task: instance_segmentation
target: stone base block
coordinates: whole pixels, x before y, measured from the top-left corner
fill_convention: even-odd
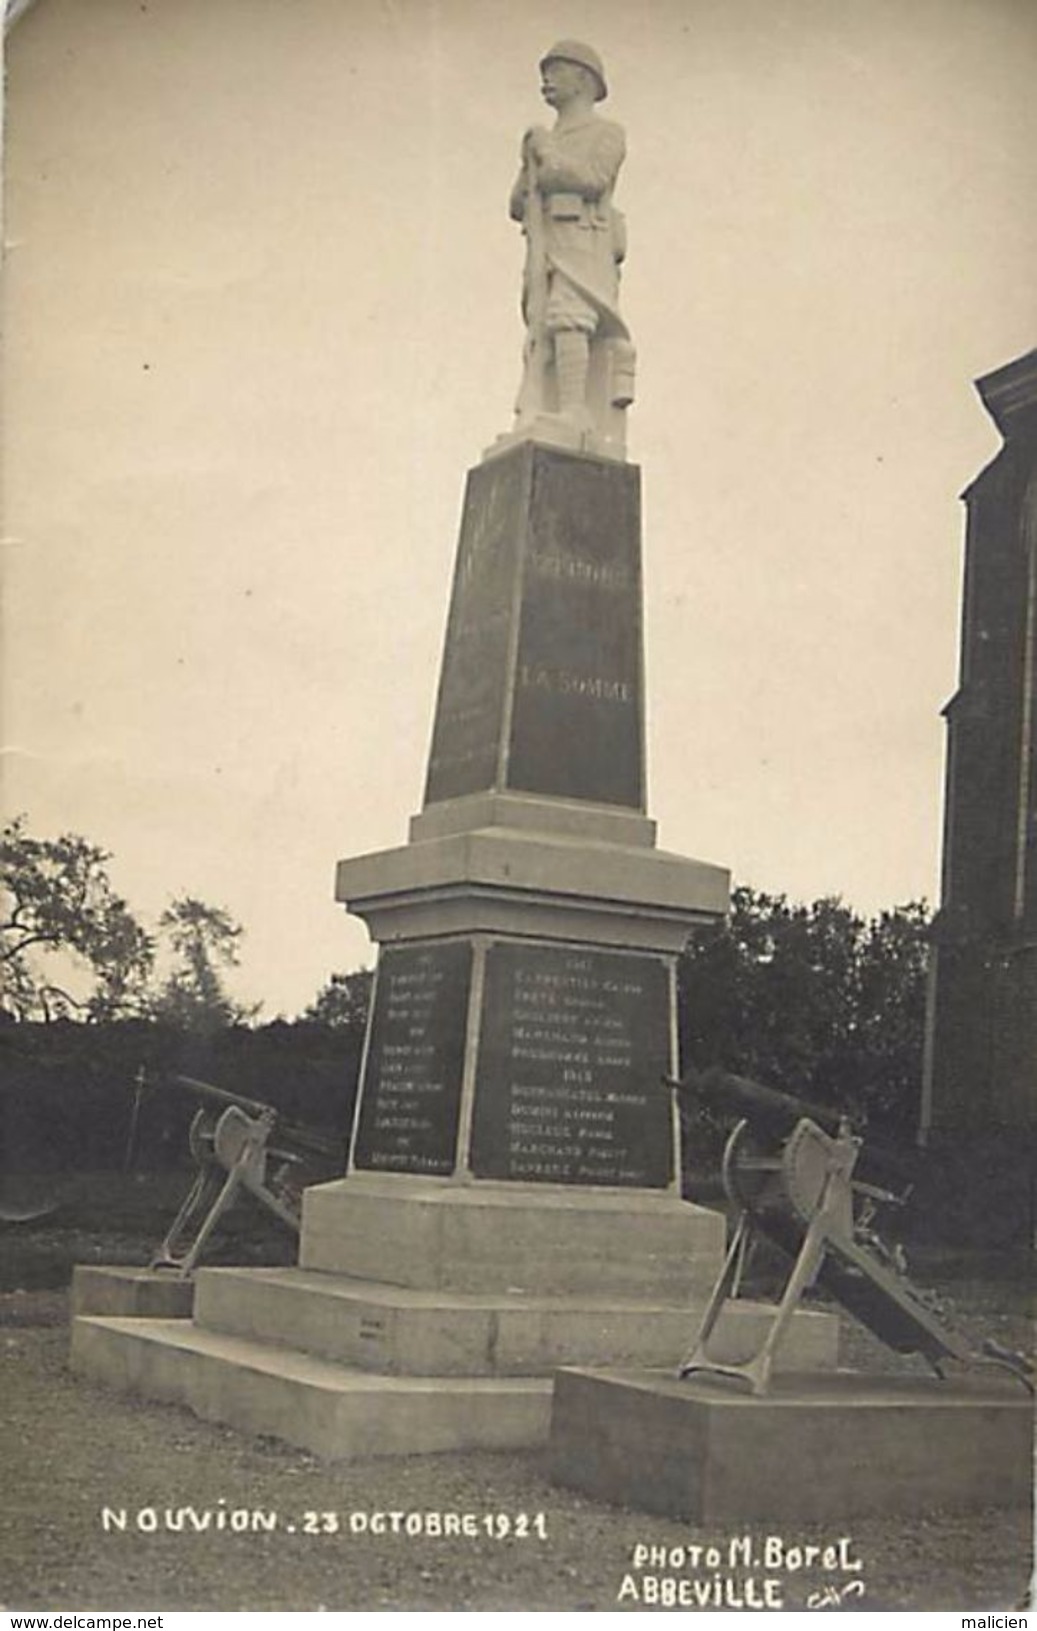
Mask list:
[[[444,934],[499,933],[672,953],[680,952],[693,925],[715,921],[728,909],[729,871],[712,863],[643,846],[520,828],[489,827],[444,834],[392,849],[341,860],[336,870],[336,898],[366,922],[373,938],[382,944]],[[596,831],[593,812],[582,825]]]
[[[965,1510],[1032,1502],[1033,1402],[1017,1383],[968,1378],[950,1383],[927,1377],[864,1376],[848,1373],[780,1378],[770,1396],[756,1399],[728,1380],[713,1377],[683,1381],[647,1372],[594,1372],[558,1372],[551,1425],[552,1475],[556,1482],[601,1500],[708,1525],[751,1523],[755,1520],[829,1523],[872,1514],[911,1516],[932,1509]]]
[[[467,1293],[507,1291],[546,1296],[591,1295],[602,1300],[627,1299],[681,1303],[708,1291],[724,1248],[725,1225],[722,1216],[661,1192],[477,1183],[469,1186],[359,1174],[305,1191],[299,1267],[408,1287]]]
[[[76,1265],[73,1272],[71,1303],[71,1317],[88,1314],[167,1319],[191,1319],[194,1290],[192,1281],[175,1278],[160,1271],[126,1266]]]
[[[205,1329],[269,1344],[286,1345],[359,1369],[390,1375],[459,1376],[547,1375],[562,1365],[676,1366],[690,1346],[700,1309],[647,1300],[609,1301],[599,1297],[555,1298],[418,1291],[297,1269],[219,1269],[198,1271],[194,1319]],[[835,1364],[838,1322],[830,1315],[805,1311],[795,1320],[781,1359],[802,1369]],[[728,1306],[714,1339],[725,1357],[735,1361],[759,1346],[773,1312],[769,1308],[747,1302]]]
[[[377,1377],[292,1351],[277,1350],[177,1321],[82,1317],[73,1326],[72,1365],[77,1375],[153,1399],[184,1405],[201,1417],[253,1434],[271,1435],[330,1459],[482,1449],[510,1449],[544,1442],[548,1432],[551,1380]]]

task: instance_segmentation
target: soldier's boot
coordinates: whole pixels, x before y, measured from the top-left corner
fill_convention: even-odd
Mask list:
[[[587,334],[577,330],[565,330],[554,333],[555,364],[559,413],[582,430],[591,428],[591,417],[586,402],[589,358],[589,340]]]

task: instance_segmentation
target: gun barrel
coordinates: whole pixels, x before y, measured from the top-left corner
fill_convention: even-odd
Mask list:
[[[197,1078],[178,1073],[170,1073],[168,1080],[211,1102],[226,1105],[233,1105],[256,1114],[269,1111],[271,1107],[261,1101],[237,1094]]]
[[[197,1078],[174,1072],[168,1079],[213,1104],[236,1107],[254,1115],[268,1115],[272,1112],[275,1117],[278,1138],[286,1142],[321,1158],[336,1159],[342,1155],[343,1141],[312,1127],[289,1121],[268,1103],[237,1094]]]
[[[682,1081],[681,1088],[700,1093],[708,1100],[713,1099],[740,1115],[783,1131],[788,1130],[801,1118],[808,1117],[827,1131],[837,1131],[841,1119],[840,1112],[724,1070],[716,1065],[701,1072],[688,1071]]]
[[[700,1094],[706,1102],[718,1101],[722,1107],[782,1138],[787,1137],[799,1119],[806,1117],[831,1134],[837,1133],[844,1116],[841,1112],[726,1071],[717,1065],[700,1072],[689,1070],[675,1087],[692,1095]],[[917,1176],[917,1164],[902,1152],[869,1137],[861,1152],[861,1168],[885,1174],[901,1183],[912,1182]]]

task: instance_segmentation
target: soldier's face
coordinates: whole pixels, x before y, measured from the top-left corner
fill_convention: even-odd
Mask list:
[[[587,89],[591,77],[581,65],[561,58],[547,60],[541,68],[541,93],[544,100],[552,107],[561,107]]]

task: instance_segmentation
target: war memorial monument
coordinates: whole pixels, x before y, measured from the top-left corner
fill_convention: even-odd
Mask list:
[[[509,211],[524,233],[524,354],[516,417],[468,474],[423,800],[404,845],[339,862],[335,896],[366,923],[380,950],[346,1174],[305,1191],[297,1268],[197,1270],[191,1319],[85,1309],[74,1322],[73,1360],[80,1373],[192,1407],[199,1415],[335,1457],[545,1444],[551,1432],[556,1476],[598,1494],[682,1515],[747,1521],[779,1506],[792,1517],[855,1509],[844,1463],[826,1452],[840,1436],[876,1447],[857,1511],[889,1507],[889,1455],[904,1454],[903,1500],[939,1484],[967,1499],[984,1456],[1003,1484],[1028,1401],[1010,1388],[955,1393],[839,1386],[835,1316],[799,1307],[809,1251],[774,1342],[773,1309],[724,1294],[725,1217],[682,1200],[679,1113],[664,1080],[677,1076],[676,963],[689,935],[726,913],[729,877],[723,867],[659,850],[646,799],[640,473],[625,457],[625,417],[634,397],[635,349],[618,301],[626,228],[613,198],[626,138],[597,108],[609,93],[604,65],[591,47],[568,39],[549,49],[539,67],[554,126],[526,132]],[[809,1241],[854,1266],[848,1182],[855,1152],[847,1134],[815,1127],[796,1144],[808,1165],[806,1206],[822,1219]],[[715,1375],[677,1375],[704,1313]],[[765,1384],[747,1397],[738,1382],[768,1343]],[[908,1300],[895,1317],[944,1351]]]

